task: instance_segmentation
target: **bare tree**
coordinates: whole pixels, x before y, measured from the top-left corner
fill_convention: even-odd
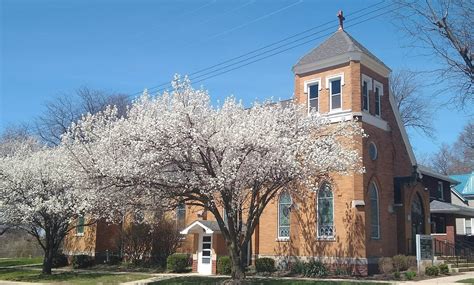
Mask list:
[[[400,6],[394,9],[404,30],[414,41],[413,46],[420,47],[426,51],[425,55],[431,59],[433,56],[438,59],[440,66],[436,71],[442,81],[448,84],[446,86],[454,95],[454,99],[458,106],[463,108],[469,105],[474,99],[474,79],[473,52],[474,40],[472,35],[472,31],[474,26],[474,0],[427,0],[423,1],[415,0],[393,0]]]
[[[436,154],[432,157],[431,162],[431,166],[439,172],[445,175],[449,175],[453,167],[452,166],[453,156],[452,156],[450,147],[446,144],[442,144],[440,148]]]
[[[468,173],[474,171],[474,123],[471,122],[466,125],[456,141],[452,146],[445,144],[442,145],[436,154],[434,154],[431,160],[431,166],[438,171],[446,175],[453,174]]]
[[[58,145],[61,139],[61,135],[66,132],[72,122],[79,120],[83,114],[89,113],[94,114],[105,109],[108,105],[117,106],[120,115],[125,115],[126,107],[130,102],[127,95],[121,94],[109,94],[105,92],[91,89],[86,87],[80,87],[74,95],[65,94],[45,104],[45,112],[36,119],[36,133],[44,142],[50,145]]]
[[[422,86],[419,79],[419,74],[415,72],[407,70],[401,70],[391,74],[390,79],[390,90],[396,100],[398,109],[399,109],[404,126],[420,132],[429,137],[433,136],[432,119],[432,103],[428,98],[422,97],[421,90]]]

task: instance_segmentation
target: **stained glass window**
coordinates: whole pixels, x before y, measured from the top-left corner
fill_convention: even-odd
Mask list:
[[[283,192],[280,196],[279,200],[278,215],[278,237],[281,238],[289,238],[290,234],[290,216],[291,198],[290,196],[287,192]]]
[[[371,234],[371,238],[377,239],[380,238],[380,233],[379,212],[379,203],[378,192],[375,183],[371,183],[369,188],[370,208],[370,214]]]
[[[331,187],[328,183],[324,183],[321,187],[318,192],[317,204],[318,224],[318,238],[330,238],[334,237],[334,212],[333,210],[334,206],[333,193]]]

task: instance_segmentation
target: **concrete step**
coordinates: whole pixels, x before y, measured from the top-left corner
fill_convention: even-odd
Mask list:
[[[474,267],[464,267],[462,268],[457,268],[458,270],[458,272],[467,272],[474,271]]]
[[[465,263],[451,264],[452,267],[460,267],[458,268],[465,267],[474,267],[474,263],[472,262],[468,263]]]
[[[473,260],[469,260],[469,262],[468,261],[467,259],[460,259],[456,260],[444,260],[443,259],[444,263],[449,264],[467,263],[469,263],[473,262],[474,262]]]

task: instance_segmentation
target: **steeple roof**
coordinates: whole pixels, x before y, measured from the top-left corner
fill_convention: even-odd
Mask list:
[[[304,67],[326,61],[332,58],[342,56],[342,57],[346,54],[362,54],[373,60],[387,69],[390,70],[386,65],[366,48],[351,36],[343,29],[340,29],[331,36],[331,37],[302,57],[293,68],[296,73],[300,69]]]

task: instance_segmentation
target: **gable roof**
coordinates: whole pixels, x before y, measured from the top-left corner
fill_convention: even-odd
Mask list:
[[[187,234],[195,232],[198,228],[203,230],[206,234],[211,234],[215,232],[220,232],[219,224],[215,221],[203,220],[196,220],[184,229],[179,232],[182,234]]]
[[[445,181],[449,182],[451,184],[455,185],[459,184],[459,181],[452,178],[450,176],[444,175],[426,166],[422,165],[418,165],[418,169],[420,173],[424,175],[429,176]]]
[[[296,72],[299,68],[319,62],[322,62],[328,59],[344,55],[350,53],[356,53],[363,54],[367,56],[381,65],[387,69],[390,70],[384,63],[361,44],[351,36],[344,30],[340,29],[325,41],[305,55],[294,65],[293,70]]]
[[[453,194],[464,203],[467,204],[468,204],[468,200],[460,193],[456,190],[454,185],[451,185],[450,189],[452,194]]]
[[[430,202],[430,213],[451,214],[453,214],[458,217],[474,217],[474,210],[472,207],[456,205],[449,203],[443,202],[436,200],[434,200]]]
[[[474,172],[471,173],[455,175],[450,175],[450,177],[460,182],[459,184],[455,186],[456,191],[457,191],[463,195],[474,195]]]

